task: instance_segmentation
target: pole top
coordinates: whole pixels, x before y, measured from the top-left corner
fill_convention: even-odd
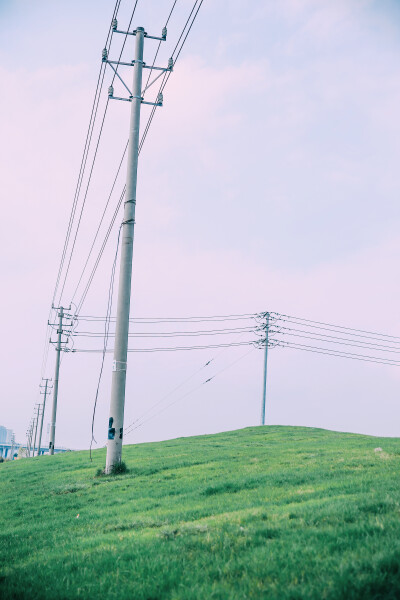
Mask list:
[[[137,31],[143,31],[144,33],[144,27],[137,27]]]

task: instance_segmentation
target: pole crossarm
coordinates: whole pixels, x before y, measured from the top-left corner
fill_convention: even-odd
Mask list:
[[[111,24],[113,33],[119,33],[125,35],[129,35],[136,36],[139,32],[143,37],[160,41],[166,41],[167,33],[167,27],[163,27],[161,37],[147,35],[149,34],[141,28],[137,28],[137,29],[130,32],[128,31],[123,31],[118,29],[118,20],[114,17]]]

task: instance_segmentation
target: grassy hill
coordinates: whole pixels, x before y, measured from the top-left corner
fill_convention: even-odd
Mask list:
[[[322,599],[400,599],[400,440],[338,433],[311,428],[279,427],[258,427],[220,434],[124,447],[124,458],[131,472],[113,477],[96,477],[96,470],[105,464],[105,450],[95,451],[92,464],[86,451],[0,464],[0,598],[6,599],[52,600],[67,599],[192,600],[265,598],[269,600]]]

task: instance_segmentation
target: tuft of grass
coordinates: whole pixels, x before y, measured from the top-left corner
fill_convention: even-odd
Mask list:
[[[265,599],[272,600],[398,600],[400,594],[400,440],[339,433],[310,428],[267,426],[198,437],[124,447],[124,457],[132,469],[123,464],[112,474],[104,475],[105,449],[92,452],[97,477],[85,451],[0,464],[0,596],[2,600],[96,599],[121,600],[196,600],[208,597],[217,600]]]
[[[129,469],[124,461],[121,461],[121,462],[114,464],[111,469],[111,475],[118,475],[125,474],[129,473]]]
[[[106,474],[105,469],[103,468],[98,468],[96,471],[95,477],[110,476],[120,475],[127,474],[130,472],[125,462],[123,461],[113,465],[109,474]]]

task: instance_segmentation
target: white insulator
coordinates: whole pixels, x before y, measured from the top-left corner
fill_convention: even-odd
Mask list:
[[[104,48],[102,51],[102,61],[107,61],[108,57],[108,52],[107,48]]]
[[[108,89],[108,94],[109,98],[112,98],[114,93],[114,89],[112,85],[110,85]]]
[[[113,18],[112,21],[112,30],[115,31],[116,31],[118,26],[118,22],[116,18]]]
[[[168,59],[168,69],[172,70],[173,69],[174,61],[173,63],[173,59],[172,57]]]
[[[167,29],[165,26],[162,30],[162,38],[165,40],[167,36]]]
[[[157,104],[161,104],[162,106],[163,100],[163,96],[162,92],[160,92],[157,97]]]

